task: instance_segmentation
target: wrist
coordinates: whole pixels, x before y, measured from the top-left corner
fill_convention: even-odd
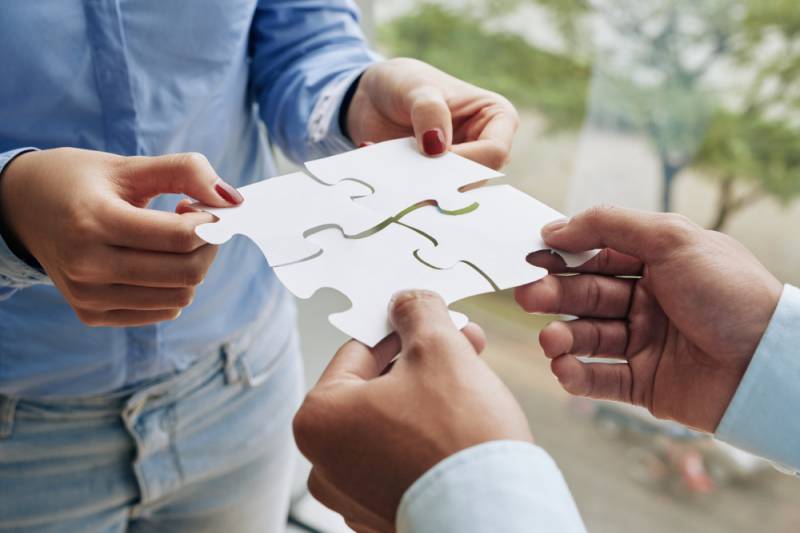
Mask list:
[[[42,271],[42,267],[23,242],[15,223],[16,219],[14,214],[20,203],[18,190],[23,178],[21,169],[25,162],[36,155],[37,151],[32,150],[17,154],[6,165],[0,173],[0,235],[11,252],[30,267]]]

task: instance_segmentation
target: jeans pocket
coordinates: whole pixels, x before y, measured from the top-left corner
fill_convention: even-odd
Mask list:
[[[239,380],[244,386],[251,388],[263,385],[275,372],[288,357],[299,357],[299,341],[297,331],[293,329],[277,347],[272,343],[263,343],[259,342],[249,348],[237,358],[237,367]]]

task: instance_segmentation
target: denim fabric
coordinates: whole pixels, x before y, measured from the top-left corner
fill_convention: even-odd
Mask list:
[[[51,531],[78,532],[166,531],[175,532],[282,532],[286,522],[294,454],[290,425],[303,391],[301,366],[297,336],[292,327],[281,323],[282,336],[260,323],[258,328],[203,355],[184,372],[124,391],[90,397],[53,400],[33,400],[0,396],[0,531],[30,532]]]

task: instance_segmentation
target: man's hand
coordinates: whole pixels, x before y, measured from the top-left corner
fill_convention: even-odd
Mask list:
[[[474,325],[467,326],[463,334],[455,329],[442,298],[427,292],[413,291],[398,295],[393,301],[391,315],[397,334],[388,337],[372,351],[356,341],[350,341],[339,350],[297,414],[294,423],[295,436],[300,450],[314,465],[308,482],[311,493],[324,504],[342,514],[350,526],[359,531],[392,531],[396,511],[402,495],[416,479],[441,460],[465,448],[492,440],[532,440],[527,420],[508,389],[478,356],[485,343],[483,333]],[[390,367],[390,363],[402,347],[402,353]]]
[[[517,289],[516,298],[526,311],[576,315],[579,320],[551,323],[539,335],[545,354],[552,359],[551,368],[564,388],[572,394],[630,403],[648,408],[656,417],[672,419],[702,431],[713,432],[729,404],[776,307],[783,287],[742,245],[724,234],[705,230],[678,215],[648,213],[619,208],[605,207],[591,209],[566,222],[555,223],[543,228],[542,235],[548,246],[573,252],[604,248],[598,256],[573,271],[580,275],[553,276]],[[576,354],[617,358],[627,364],[584,364],[575,358]],[[533,256],[532,261],[540,266],[553,267],[553,256]]]
[[[185,193],[211,206],[225,207],[242,201],[239,193],[219,179],[206,159],[201,154],[179,154],[157,157],[122,157],[100,152],[66,148],[21,154],[4,170],[0,184],[0,211],[11,237],[35,257],[84,323],[93,326],[133,326],[173,319],[192,301],[196,285],[201,283],[216,253],[216,247],[207,245],[193,233],[197,225],[215,220],[205,213],[174,214],[145,209],[151,198],[161,193]]]
[[[375,64],[364,73],[351,103],[347,118],[348,131],[354,143],[375,142],[412,135],[416,137],[420,150],[427,155],[440,155],[452,148],[453,152],[498,170],[508,162],[513,137],[518,125],[518,115],[512,104],[502,96],[479,88],[457,79],[431,66],[417,60],[401,58]]]

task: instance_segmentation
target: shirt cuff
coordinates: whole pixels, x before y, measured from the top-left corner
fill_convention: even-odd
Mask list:
[[[17,290],[36,284],[51,284],[50,279],[46,274],[32,267],[16,256],[9,248],[4,239],[0,236],[0,300],[7,298]],[[38,149],[31,147],[25,147],[6,152],[0,153],[0,179],[6,166],[17,156]]]
[[[775,462],[779,468],[796,474],[800,467],[800,417],[796,413],[796,408],[800,403],[800,289],[786,285],[778,305],[743,378],[716,431],[716,437],[732,445]]]
[[[308,128],[309,145],[308,149],[309,159],[314,159],[344,152],[356,148],[352,141],[341,131],[339,120],[340,109],[346,94],[351,85],[361,76],[370,65],[363,68],[352,71],[335,79],[323,89],[311,113]]]
[[[584,533],[585,529],[571,494],[556,464],[544,450],[534,445],[518,441],[495,441],[471,447],[443,460],[427,472],[408,489],[402,498],[398,510],[396,524],[398,533],[430,533],[502,531],[506,533],[528,533],[532,531],[575,533]]]

